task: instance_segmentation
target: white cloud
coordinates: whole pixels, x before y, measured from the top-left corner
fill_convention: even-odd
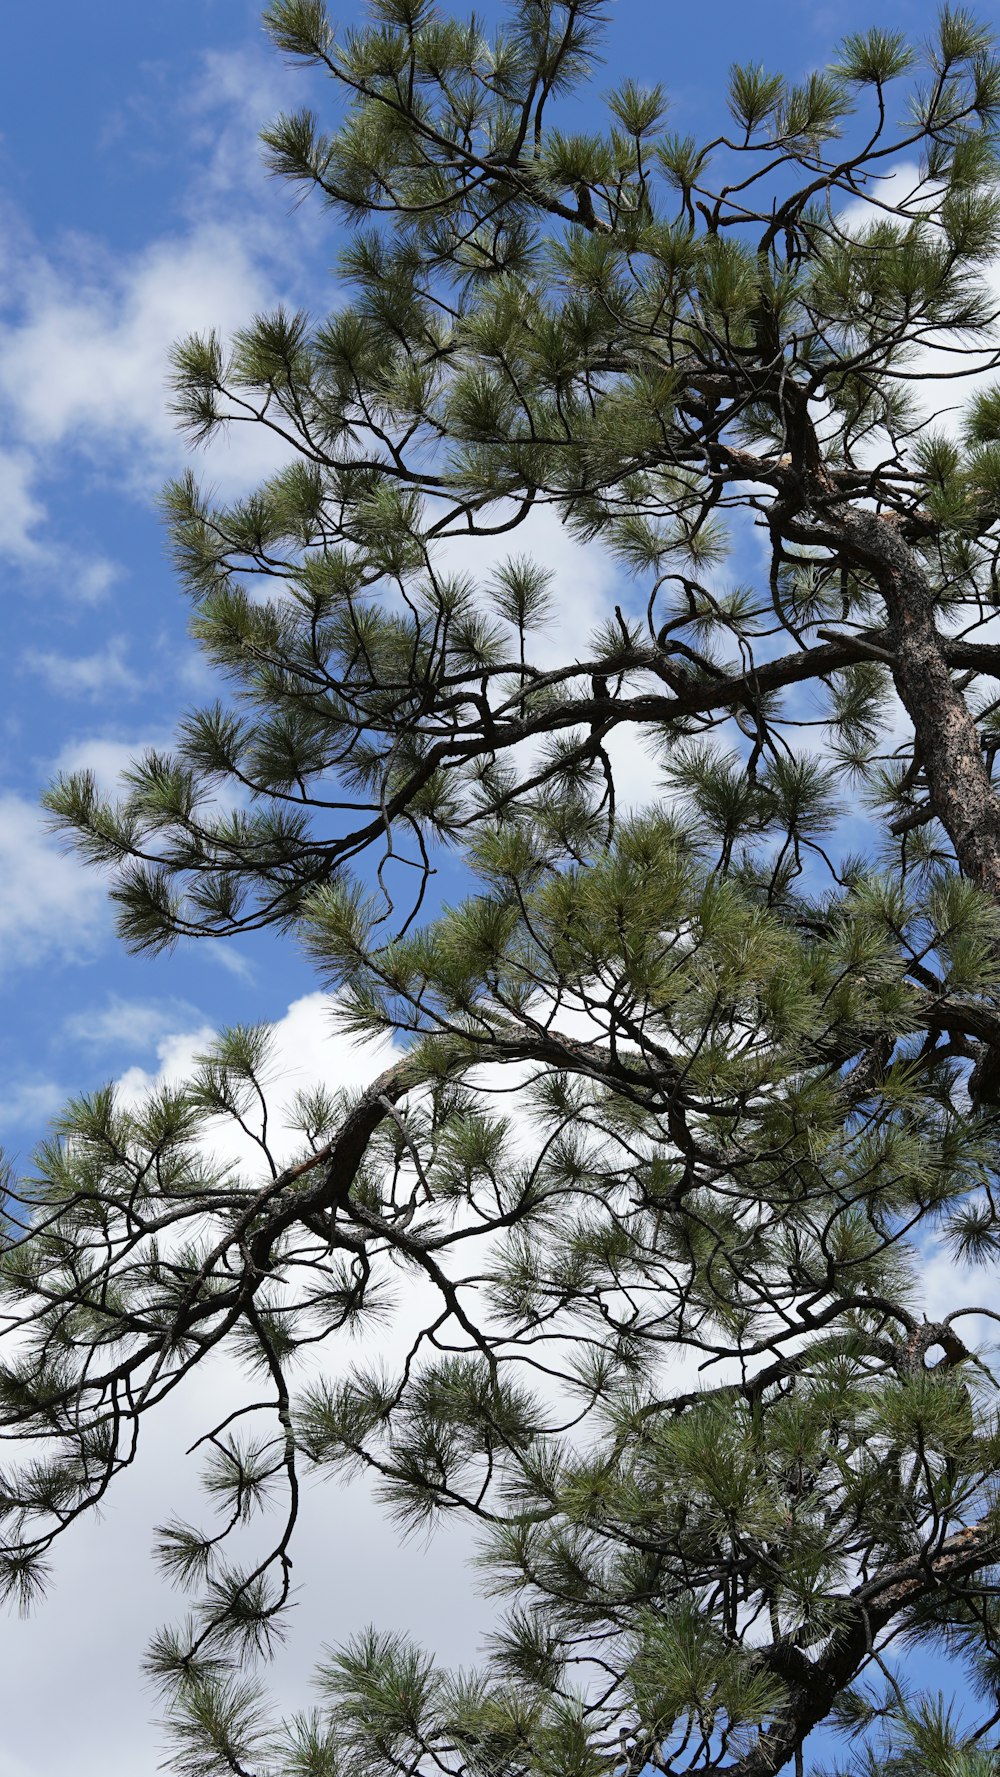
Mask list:
[[[187,196],[188,213],[195,215],[233,204],[234,197],[252,200],[255,226],[268,240],[275,227],[287,247],[289,224],[287,198],[268,180],[263,167],[259,137],[260,129],[289,104],[289,81],[277,58],[262,49],[206,50],[201,59],[201,75],[182,102],[188,130],[188,147],[200,155],[199,174]]]
[[[225,1409],[246,1397],[247,1382],[234,1363],[215,1358],[202,1365],[180,1392],[152,1415],[144,1429],[136,1464],[116,1484],[103,1518],[77,1524],[56,1555],[54,1595],[25,1622],[0,1619],[0,1665],[19,1706],[7,1719],[0,1777],[46,1777],[65,1763],[67,1713],[72,1715],[75,1777],[131,1777],[136,1770],[153,1770],[163,1751],[153,1697],[140,1685],[139,1656],[153,1626],[181,1615],[180,1602],[157,1575],[150,1556],[153,1525],[175,1515],[201,1520],[205,1503],[197,1489],[198,1457],[183,1454]],[[268,1676],[278,1709],[286,1713],[309,1704],[308,1675],[322,1645],[339,1644],[370,1622],[410,1634],[444,1663],[469,1667],[491,1622],[491,1607],[477,1595],[469,1564],[473,1536],[465,1524],[447,1525],[431,1544],[402,1541],[366,1486],[307,1477],[293,1553],[299,1586],[287,1644]],[[294,1002],[277,1024],[274,1074],[288,1075],[288,1086],[321,1079],[332,1085],[362,1083],[378,1072],[391,1052],[388,1045],[364,1049],[330,1030],[331,997],[316,992]],[[211,1034],[206,1028],[191,1028],[158,1040],[158,1070],[131,1069],[121,1084],[128,1094],[184,1076]],[[100,1636],[83,1631],[93,1621],[96,1575],[128,1575],[127,1584],[110,1585],[102,1602]],[[956,1305],[943,1275],[929,1282],[931,1308]],[[674,1387],[698,1380],[694,1357],[670,1370]],[[48,1705],[54,1687],[71,1699],[71,1709],[55,1712]]]
[[[206,1503],[198,1488],[199,1456],[183,1454],[229,1403],[243,1399],[248,1383],[232,1361],[212,1358],[145,1423],[135,1465],[117,1482],[101,1516],[78,1523],[55,1554],[53,1594],[26,1622],[0,1616],[0,1660],[8,1687],[20,1703],[5,1725],[0,1777],[45,1777],[65,1764],[67,1721],[71,1719],[75,1777],[125,1777],[157,1767],[164,1751],[154,1697],[141,1683],[140,1655],[154,1627],[181,1614],[180,1601],[155,1571],[150,1552],[154,1525],[174,1515],[202,1518]],[[346,1485],[306,1476],[294,1555],[299,1586],[287,1645],[268,1675],[279,1709],[287,1713],[312,1703],[307,1679],[324,1643],[340,1643],[370,1622],[409,1633],[446,1663],[467,1665],[490,1621],[492,1608],[477,1596],[468,1563],[472,1540],[466,1525],[449,1526],[432,1544],[401,1538],[364,1484]],[[288,1089],[321,1079],[331,1086],[360,1084],[377,1074],[393,1053],[388,1043],[365,1048],[332,1031],[330,997],[317,993],[295,1001],[276,1025],[274,1071]],[[159,1037],[157,1071],[130,1069],[119,1084],[127,1097],[159,1081],[182,1079],[213,1033],[189,1026],[183,1033]],[[141,1025],[148,1009],[138,1003],[115,1014]],[[101,1585],[101,1635],[93,1635],[96,1575]],[[66,1709],[50,1709],[53,1685],[68,1700]]]
[[[923,413],[939,428],[954,436],[960,434],[963,412],[976,392],[995,377],[995,337],[992,345],[973,347],[968,343],[948,338],[935,344],[932,337],[914,353],[906,372],[915,379],[911,389]],[[868,198],[855,199],[838,212],[837,222],[848,234],[887,218],[887,210],[906,205],[910,213],[933,212],[937,197],[936,189],[923,181],[917,163],[901,161],[868,185]],[[994,299],[993,311],[1000,309],[1000,255],[982,267],[985,281]]]
[[[114,995],[103,1004],[74,1014],[65,1021],[62,1034],[69,1041],[80,1046],[101,1049],[125,1048],[132,1051],[154,1049],[172,1035],[182,1030],[190,1031],[198,1018],[197,1010],[187,1002],[175,999],[133,1000]]]
[[[0,450],[0,556],[30,579],[44,578],[57,583],[66,591],[72,593],[76,601],[91,605],[101,601],[122,572],[110,559],[67,547],[52,537],[49,511],[39,493],[40,464],[27,445]]]
[[[5,556],[20,564],[35,564],[46,552],[36,533],[46,516],[43,503],[38,499],[33,486],[37,471],[32,458],[24,450],[1,450],[0,455],[0,548]]]
[[[926,212],[932,205],[932,194],[921,178],[917,162],[903,160],[868,177],[865,187],[865,195],[849,200],[837,213],[837,222],[842,230],[852,235],[882,220],[892,220],[888,212],[904,206],[913,212]]]
[[[207,170],[187,202],[190,227],[118,260],[80,243],[62,258],[16,244],[20,306],[0,327],[0,394],[20,442],[0,455],[0,546],[21,565],[63,570],[70,558],[39,539],[47,514],[38,488],[44,470],[72,450],[143,497],[183,460],[183,448],[164,409],[166,348],[193,327],[229,330],[272,299],[275,284],[261,257],[268,221],[247,212],[232,224],[216,220],[219,199],[257,186],[248,168],[252,130],[278,103],[255,55],[206,57],[204,80],[188,102]],[[0,1619],[0,1664],[17,1708],[7,1713],[0,1777],[43,1777],[64,1767],[71,1734],[75,1777],[125,1777],[156,1766],[160,1738],[148,1723],[154,1704],[139,1682],[138,1652],[156,1621],[177,1615],[177,1600],[156,1580],[149,1557],[151,1524],[194,1505],[196,1461],[179,1457],[218,1403],[241,1385],[231,1365],[209,1366],[150,1422],[136,1466],[116,1488],[104,1519],[77,1526],[57,1558],[57,1595],[26,1624]],[[364,1488],[315,1484],[305,1488],[295,1571],[305,1578],[288,1651],[278,1666],[278,1689],[285,1706],[306,1701],[301,1676],[323,1641],[338,1641],[370,1620],[409,1629],[446,1659],[468,1663],[486,1613],[471,1593],[462,1532],[439,1537],[429,1557],[419,1543],[402,1546]],[[0,962],[86,953],[106,927],[99,881],[57,851],[29,803],[0,798]],[[562,664],[568,640],[585,657],[591,631],[622,594],[616,567],[598,545],[574,543],[551,512],[543,511],[507,543],[554,567],[558,619],[533,652],[540,665]],[[182,1079],[213,1034],[192,1008],[160,1002],[115,1000],[67,1022],[66,1034],[79,1042],[155,1050],[156,1068],[129,1067],[120,1082],[127,1097],[161,1079]],[[330,1033],[330,999],[315,993],[293,1003],[275,1028],[276,1064],[292,1088],[318,1079],[335,1086],[368,1081],[388,1059],[388,1049],[362,1048]],[[76,659],[41,653],[34,663],[53,689],[93,696],[117,671],[119,694],[137,683],[122,649]],[[110,789],[129,760],[164,737],[128,741],[105,735],[73,740],[58,757],[61,769],[89,766]],[[239,428],[209,459],[208,473],[224,493],[246,485],[274,461],[273,446],[260,451],[252,428]],[[634,730],[620,730],[611,742],[626,801],[643,801],[656,772]],[[58,1087],[30,1080],[6,1094],[14,1115],[46,1114]],[[117,569],[99,558],[83,563],[75,591],[97,598]],[[493,550],[476,541],[449,544],[449,559],[480,575]],[[202,951],[239,975],[252,968],[240,952],[221,944]],[[931,1298],[952,1307],[951,1273],[930,1273]],[[222,131],[204,121],[216,105],[230,108]],[[98,1594],[101,1634],[92,1632]],[[52,1709],[54,1691],[67,1705]]]
[[[47,1121],[59,1110],[67,1096],[65,1089],[54,1081],[45,1079],[29,1079],[9,1082],[0,1087],[0,1143],[10,1128],[23,1125],[36,1126]]]
[[[122,570],[117,564],[104,558],[98,557],[79,565],[72,579],[73,590],[78,600],[88,604],[96,604],[102,602],[113,586],[122,579]]]
[[[933,1237],[925,1243],[922,1251],[919,1278],[919,1299],[921,1311],[928,1320],[940,1321],[960,1309],[986,1308],[994,1314],[999,1309],[995,1299],[996,1273],[995,1264],[979,1265],[954,1257],[940,1239]],[[989,1363],[991,1352],[1000,1348],[1000,1323],[983,1314],[964,1314],[955,1326],[955,1331],[968,1346],[983,1351]]]
[[[117,1088],[123,1103],[137,1106],[143,1098],[158,1085],[179,1086],[192,1076],[199,1056],[210,1046],[216,1033],[211,1025],[204,1023],[196,1027],[189,1026],[186,1030],[173,1030],[159,1035],[154,1042],[158,1066],[155,1070],[148,1070],[137,1064],[128,1068],[117,1081]]]
[[[264,57],[207,57],[202,84],[187,103],[183,152],[200,152],[206,169],[181,206],[182,223],[122,256],[82,239],[39,248],[20,224],[3,230],[5,278],[0,327],[0,547],[19,567],[92,602],[106,591],[118,569],[108,559],[72,549],[47,508],[48,477],[72,475],[78,491],[101,484],[145,500],[187,457],[165,405],[166,354],[174,339],[192,329],[228,332],[271,303],[284,285],[284,271],[267,258],[286,193],[262,205],[251,135],[280,101],[276,63],[266,97],[259,75]],[[149,1556],[152,1526],[176,1511],[195,1513],[198,1460],[181,1454],[209,1422],[217,1402],[242,1385],[232,1365],[207,1366],[147,1427],[136,1465],[115,1489],[102,1519],[81,1523],[58,1554],[55,1597],[26,1624],[0,1616],[0,1665],[18,1707],[4,1728],[0,1777],[45,1777],[64,1766],[69,1743],[76,1777],[125,1777],[157,1767],[161,1749],[153,1699],[140,1681],[140,1653],[153,1626],[178,1614],[178,1601],[156,1577]],[[436,1544],[433,1597],[427,1595],[427,1557],[419,1545],[402,1546],[366,1491],[309,1485],[305,1487],[296,1573],[308,1576],[279,1683],[283,1706],[306,1703],[303,1678],[322,1641],[346,1637],[371,1618],[408,1627],[455,1662],[466,1656],[483,1613],[471,1600],[461,1532]],[[0,797],[0,964],[90,954],[110,926],[100,879],[60,852],[29,802]],[[122,1092],[135,1094],[157,1077],[181,1077],[213,1036],[194,1009],[160,1002],[111,999],[67,1021],[63,1038],[96,1047],[129,1044],[133,1056],[152,1048],[156,1064],[124,1072]],[[328,1001],[317,993],[295,1003],[278,1023],[276,1067],[289,1069],[288,1090],[320,1077],[332,1084],[357,1083],[377,1072],[385,1056],[331,1036]],[[122,642],[75,658],[45,649],[22,661],[53,691],[74,695],[124,694],[139,685]],[[251,428],[236,428],[205,461],[206,475],[224,496],[251,484],[277,460],[276,447]],[[90,767],[109,789],[132,757],[169,737],[107,731],[73,738],[58,754],[59,769]],[[48,1115],[64,1097],[56,1085],[30,1077],[0,1093],[14,1120]],[[202,950],[244,974],[251,965],[229,946]]]
[[[75,962],[92,955],[109,927],[105,895],[98,877],[62,851],[46,830],[39,810],[28,801],[7,793],[0,796],[0,879],[4,884],[0,902],[0,969],[33,964],[52,958]]]
[[[23,301],[19,311],[0,324],[0,393],[18,435],[43,467],[56,450],[69,446],[134,492],[147,497],[186,461],[186,448],[168,411],[167,373],[169,348],[187,332],[217,330],[225,337],[275,300],[274,288],[237,224],[203,223],[174,238],[157,238],[130,257],[114,257],[94,243],[73,243],[62,262],[36,251],[22,271]],[[212,482],[233,491],[275,465],[280,453],[261,428],[237,426],[207,454]]]
[[[101,1517],[76,1524],[56,1555],[52,1593],[26,1621],[0,1616],[0,1657],[7,1694],[18,1701],[5,1715],[0,1777],[47,1777],[66,1768],[70,1744],[74,1777],[152,1777],[166,1756],[155,1695],[142,1681],[141,1657],[153,1628],[182,1616],[181,1600],[157,1575],[151,1558],[152,1526],[175,1516],[203,1518],[207,1501],[196,1485],[200,1458],[183,1454],[219,1413],[219,1402],[239,1397],[247,1386],[233,1363],[205,1365],[184,1390],[150,1416],[135,1464],[117,1483]],[[314,1703],[307,1681],[324,1644],[337,1644],[373,1621],[382,1628],[403,1630],[451,1664],[469,1666],[491,1611],[477,1596],[467,1562],[471,1538],[460,1525],[441,1531],[431,1546],[401,1539],[365,1488],[306,1479],[294,1555],[298,1591],[287,1645],[268,1677],[284,1713]]]
[[[60,578],[76,595],[94,603],[121,570],[103,555],[67,546],[52,534],[51,517],[39,486],[43,473],[34,437],[6,416],[3,426],[4,443],[0,450],[0,554],[23,574],[34,577],[44,574]],[[0,190],[0,260],[3,270],[0,316],[27,312],[34,295],[34,281],[28,269],[37,266],[39,254],[25,218]],[[0,317],[0,338],[5,336],[6,322]],[[65,465],[53,464],[57,471]]]
[[[90,771],[102,795],[115,800],[125,792],[124,775],[150,752],[171,755],[177,738],[169,729],[127,735],[115,730],[79,735],[66,742],[53,760],[43,762],[47,777]],[[52,688],[68,694],[90,692],[96,701],[106,682],[110,693],[119,693],[113,675],[105,682],[100,678],[101,655],[81,660],[59,657],[42,669]],[[199,944],[199,952],[243,979],[252,979],[255,972],[249,960],[229,946],[210,939]],[[219,814],[243,805],[247,799],[241,786],[225,783],[208,788],[198,806],[202,815]]]
[[[480,587],[487,585],[497,563],[509,556],[526,556],[552,574],[549,590],[553,614],[546,627],[532,633],[528,649],[531,662],[545,671],[568,664],[567,640],[579,659],[589,658],[593,630],[613,614],[615,604],[627,590],[620,569],[607,550],[594,540],[585,544],[573,537],[553,508],[535,507],[512,535],[493,539],[451,537],[440,546],[439,560],[450,572],[467,574]],[[509,510],[499,504],[491,518],[492,523],[502,522]]]
[[[247,956],[236,948],[231,940],[215,940],[203,939],[199,941],[199,954],[203,954],[214,964],[243,982],[248,983],[256,979],[257,972],[255,966]]]
[[[637,811],[670,800],[664,785],[662,760],[657,754],[656,743],[643,726],[636,724],[621,724],[606,737],[604,745],[611,762],[618,813]]]
[[[508,555],[525,556],[552,573],[548,588],[553,612],[547,625],[531,634],[527,657],[541,670],[552,670],[593,656],[593,633],[613,616],[616,603],[630,610],[632,588],[617,562],[597,540],[585,544],[573,537],[551,507],[536,507],[511,537],[494,540],[450,538],[440,548],[440,562],[451,572],[468,574],[481,589],[487,584],[498,561]],[[653,743],[635,726],[622,723],[607,738],[604,745],[612,763],[618,811],[640,808],[663,798],[664,792]],[[539,750],[532,745],[515,751],[518,768],[527,776]],[[498,508],[497,523],[504,515],[504,508]]]
[[[127,644],[123,637],[113,637],[102,649],[86,655],[74,656],[61,654],[54,651],[28,650],[21,656],[21,667],[26,671],[41,677],[56,696],[83,697],[95,700],[136,696],[143,687],[143,682],[127,662]]]
[[[164,731],[129,739],[103,734],[77,737],[65,744],[52,764],[54,772],[67,775],[83,771],[92,772],[102,793],[110,794],[119,789],[123,772],[147,750],[161,751],[170,747],[172,736]]]
[[[374,1078],[398,1053],[388,1039],[365,1044],[334,1029],[335,998],[318,990],[291,1003],[285,1014],[272,1025],[272,1060],[269,1070],[276,1113],[272,1120],[279,1148],[287,1152],[292,1139],[281,1121],[280,1110],[298,1089],[321,1083],[331,1090],[360,1088]],[[178,1084],[191,1075],[197,1058],[210,1044],[215,1032],[205,1024],[178,1029],[175,1025],[154,1038],[158,1066],[153,1071],[134,1065],[120,1078],[119,1089],[126,1099],[133,1102],[158,1084]]]
[[[327,226],[316,205],[289,218],[286,197],[269,181],[261,164],[257,136],[262,123],[288,103],[287,79],[276,59],[255,47],[202,55],[200,76],[186,93],[158,91],[152,108],[134,94],[137,115],[160,136],[173,161],[189,156],[190,182],[178,205],[182,220],[127,254],[114,253],[101,240],[78,233],[41,245],[18,210],[1,196],[4,286],[0,301],[0,419],[6,442],[0,453],[0,551],[24,573],[47,580],[77,600],[95,604],[122,573],[118,564],[57,534],[45,497],[47,477],[65,473],[68,452],[78,455],[92,478],[146,500],[188,462],[188,451],[167,408],[168,353],[175,341],[192,331],[217,330],[224,338],[277,300],[311,262],[303,244]],[[224,497],[244,490],[281,461],[286,450],[263,428],[236,424],[205,453],[205,475]],[[301,250],[288,254],[290,229]]]

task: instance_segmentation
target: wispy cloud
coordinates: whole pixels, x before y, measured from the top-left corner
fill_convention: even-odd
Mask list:
[[[83,553],[53,537],[49,511],[40,493],[41,464],[28,447],[10,449],[0,449],[0,556],[30,579],[46,579],[58,583],[78,601],[89,605],[99,603],[122,574],[119,566],[104,555]]]
[[[168,730],[128,737],[117,732],[86,735],[73,738],[63,746],[51,766],[52,775],[91,771],[103,794],[113,794],[120,786],[123,773],[147,751],[164,751],[170,748],[172,737]]]
[[[73,858],[66,856],[46,831],[39,810],[29,802],[10,794],[0,796],[0,879],[4,884],[0,903],[0,968],[29,965],[54,957],[76,962],[92,955],[110,927],[104,889],[97,876]]]
[[[187,460],[187,448],[168,409],[166,380],[170,347],[188,332],[215,329],[226,339],[253,314],[293,295],[310,253],[288,253],[289,231],[303,240],[323,225],[317,208],[289,218],[287,196],[269,182],[260,162],[257,137],[261,124],[288,102],[287,78],[274,58],[250,47],[202,55],[198,77],[186,90],[160,89],[142,122],[147,134],[155,114],[165,156],[188,158],[189,184],[179,190],[170,224],[129,252],[112,251],[106,242],[81,233],[44,243],[33,235],[25,217],[0,194],[4,240],[4,286],[0,294],[0,414],[5,440],[0,456],[0,551],[23,573],[46,577],[78,599],[93,602],[104,596],[121,569],[103,555],[72,547],[53,520],[46,496],[50,479],[65,472],[68,451],[77,456],[89,478],[147,501]],[[206,473],[224,496],[242,491],[276,466],[285,452],[262,428],[236,426],[204,455]],[[119,125],[127,135],[135,118],[123,114]]]
[[[252,982],[256,977],[256,969],[248,957],[236,949],[231,942],[220,940],[202,940],[199,944],[199,954],[204,954],[215,964],[241,981]]]
[[[98,701],[110,697],[135,696],[143,689],[143,681],[127,662],[127,645],[123,637],[113,637],[104,648],[89,654],[74,656],[50,651],[30,650],[21,655],[22,670],[39,675],[56,695],[68,697],[83,697]]]
[[[134,1000],[115,995],[101,1005],[75,1013],[65,1021],[62,1033],[64,1039],[80,1047],[104,1051],[117,1049],[131,1052],[154,1050],[172,1035],[201,1025],[200,1013],[188,1002],[177,999]]]
[[[288,1159],[301,1148],[301,1136],[284,1124],[282,1112],[297,1090],[321,1084],[332,1090],[356,1089],[369,1083],[400,1054],[391,1039],[383,1037],[366,1043],[335,1028],[336,997],[319,991],[297,998],[271,1027],[271,1055],[267,1070],[271,1136],[281,1156]],[[118,1087],[125,1099],[135,1102],[158,1085],[177,1085],[191,1077],[198,1056],[206,1051],[216,1034],[211,1027],[199,1022],[182,1029],[175,1026],[154,1040],[157,1067],[133,1066],[120,1076]],[[224,1122],[209,1142],[213,1153],[225,1149],[229,1157],[259,1165],[260,1157],[240,1131]]]
[[[38,468],[25,450],[0,450],[0,549],[6,557],[20,564],[33,564],[46,555],[46,548],[37,533],[46,516],[44,505],[37,496],[34,485]]]
[[[60,1109],[67,1096],[65,1089],[54,1081],[46,1079],[28,1079],[0,1084],[0,1141],[14,1128],[44,1124]]]
[[[21,439],[43,463],[54,449],[71,445],[105,475],[123,475],[134,492],[149,496],[181,463],[185,453],[167,405],[166,382],[169,349],[178,338],[193,329],[215,328],[225,336],[274,297],[237,226],[199,225],[183,236],[157,239],[132,256],[115,256],[93,245],[70,244],[60,260],[36,251],[23,273],[27,296],[19,311],[0,326],[0,394]],[[275,461],[275,449],[239,434],[212,455],[212,476],[241,485]]]

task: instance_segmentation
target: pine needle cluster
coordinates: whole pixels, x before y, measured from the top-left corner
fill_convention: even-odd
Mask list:
[[[0,1281],[5,1318],[0,1423],[24,1455],[0,1479],[2,1589],[30,1605],[58,1541],[133,1461],[146,1418],[213,1355],[245,1376],[201,1440],[207,1519],[161,1526],[157,1556],[191,1610],[150,1649],[181,1777],[717,1777],[770,1777],[823,1725],[845,1737],[844,1770],[982,1777],[1000,1755],[1000,1416],[983,1337],[1000,1243],[1000,885],[999,706],[1000,352],[989,267],[1000,228],[1000,67],[990,31],[949,5],[928,45],[879,28],[847,36],[831,66],[796,85],[760,65],[732,70],[720,132],[705,144],[671,132],[667,94],[628,80],[608,96],[603,131],[570,133],[561,100],[595,76],[607,0],[516,0],[496,35],[425,0],[371,0],[365,25],[337,31],[321,0],[274,0],[264,19],[279,52],[330,76],[330,122],[297,111],[263,133],[272,172],[324,203],[342,226],[341,302],[326,320],[279,311],[175,349],[174,411],[195,442],[242,423],[277,435],[285,464],[248,497],[219,505],[189,476],[166,490],[166,514],[196,638],[232,694],[183,718],[175,747],[137,759],[116,799],[79,773],[49,791],[51,816],[110,877],[124,939],[136,950],[278,926],[306,948],[355,1040],[392,1036],[399,1057],[362,1092],[307,1091],[279,1116],[267,1029],[225,1031],[186,1083],[130,1104],[110,1088],[69,1105],[26,1180],[9,1181]],[[277,1724],[257,1669],[286,1624],[302,1479],[362,1475],[405,1530],[463,1516],[477,1526],[483,1587],[502,1602],[484,1660],[456,1673],[382,1623],[323,1657],[314,1712]],[[539,512],[616,562],[625,591],[595,635],[572,633],[559,571],[523,545]],[[908,1685],[904,1648],[941,1649],[967,1689],[961,1710]],[[647,806],[626,807],[616,775],[629,732],[650,760]],[[955,1258],[949,1306],[929,1311],[920,1269],[930,1251]],[[927,415],[928,368],[962,410],[952,424]],[[462,872],[450,906],[426,892],[447,853]],[[243,1139],[242,1161],[219,1159],[221,1128]]]

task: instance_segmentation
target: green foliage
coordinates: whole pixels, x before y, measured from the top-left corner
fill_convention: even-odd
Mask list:
[[[163,505],[198,644],[228,690],[133,764],[112,799],[84,772],[57,781],[46,798],[52,821],[110,876],[123,937],[137,950],[279,926],[305,947],[353,1040],[392,1039],[390,1064],[362,1091],[281,1089],[266,1026],[225,1030],[182,1085],[130,1103],[110,1088],[70,1103],[25,1180],[8,1181],[0,1282],[11,1337],[0,1375],[0,1422],[16,1451],[0,1483],[0,1589],[30,1604],[56,1541],[129,1466],[143,1422],[212,1352],[226,1352],[248,1382],[200,1439],[207,1522],[162,1525],[157,1557],[192,1609],[151,1651],[179,1769],[193,1777],[631,1777],[782,1769],[823,1720],[849,1738],[853,1771],[976,1777],[995,1763],[999,1433],[992,1377],[972,1331],[990,1281],[927,1321],[921,1267],[937,1250],[992,1268],[999,1250],[1000,977],[997,651],[988,629],[1000,600],[1000,395],[979,385],[956,427],[929,422],[925,381],[993,355],[1000,69],[988,29],[947,6],[927,47],[879,26],[847,35],[830,67],[794,84],[761,64],[732,70],[722,131],[707,143],[669,133],[664,90],[625,79],[589,129],[559,106],[598,66],[605,0],[517,0],[495,36],[422,0],[374,0],[357,28],[340,30],[317,0],[279,0],[264,15],[276,49],[330,77],[331,115],[289,110],[263,133],[271,171],[318,197],[344,224],[337,305],[325,319],[279,309],[175,349],[173,409],[196,442],[238,422],[276,429],[290,460],[247,496],[220,503],[185,476]],[[451,1674],[383,1623],[323,1657],[316,1709],[280,1724],[248,1670],[283,1632],[302,1479],[364,1475],[399,1526],[422,1531],[459,1514],[477,1526],[483,1586],[501,1601],[486,1665]],[[905,1634],[963,1666],[985,1706],[977,1729],[904,1687],[896,1650]],[[558,539],[602,556],[615,591],[590,635]],[[444,895],[426,893],[449,851],[465,873]],[[647,767],[620,781],[629,736]]]
[[[915,59],[915,53],[901,32],[893,32],[872,26],[867,32],[848,33],[842,44],[838,71],[845,80],[859,83],[881,85],[899,77],[908,71]]]

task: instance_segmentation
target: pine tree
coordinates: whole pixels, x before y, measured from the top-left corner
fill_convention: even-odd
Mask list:
[[[72,1104],[8,1202],[0,1420],[30,1451],[3,1479],[6,1590],[30,1603],[53,1545],[130,1463],[145,1417],[215,1350],[231,1351],[264,1383],[266,1406],[229,1403],[204,1440],[215,1523],[162,1526],[158,1554],[193,1606],[151,1649],[182,1773],[599,1777],[801,1769],[805,1738],[822,1723],[847,1735],[850,1769],[971,1777],[995,1768],[1000,1710],[1000,1418],[976,1329],[987,1323],[1000,1230],[1000,840],[997,594],[1000,521],[1000,362],[988,265],[997,238],[1000,71],[989,31],[949,6],[925,49],[879,28],[846,39],[833,66],[796,86],[758,66],[733,69],[720,134],[706,145],[670,133],[663,91],[625,82],[602,135],[566,134],[558,106],[594,73],[606,0],[517,0],[496,37],[421,0],[372,0],[366,28],[336,35],[320,0],[275,0],[265,19],[278,50],[331,76],[331,129],[304,112],[281,118],[263,137],[274,173],[320,198],[347,227],[342,303],[321,323],[284,311],[256,318],[228,347],[209,335],[176,350],[175,409],[195,440],[241,421],[278,434],[288,460],[251,498],[219,507],[189,477],[166,493],[174,547],[201,646],[234,687],[231,700],[185,718],[175,751],[138,760],[117,803],[77,775],[49,793],[52,815],[112,877],[124,940],[139,949],[279,925],[306,947],[357,1039],[391,1031],[405,1051],[365,1092],[300,1094],[290,1161],[268,1133],[268,1031],[226,1031],[189,1082],[130,1109],[110,1089]],[[383,1623],[325,1659],[315,1713],[275,1726],[254,1663],[281,1631],[303,1471],[368,1474],[393,1518],[411,1527],[463,1513],[479,1526],[485,1584],[508,1602],[480,1667],[450,1674]],[[595,637],[557,633],[562,665],[538,664],[558,587],[517,534],[536,509],[617,559],[631,591]],[[919,1261],[930,1240],[985,1273],[940,1319],[926,1315]],[[966,1686],[961,1709],[909,1685],[902,1647],[943,1648]],[[649,805],[625,810],[615,790],[615,731],[628,726],[649,750]],[[215,1162],[210,1136],[222,1118],[257,1140],[258,1170]],[[428,912],[427,885],[447,848],[466,873],[453,905]],[[392,1332],[395,1295],[418,1287],[433,1305],[417,1340]],[[480,539],[478,575],[448,566],[454,539]],[[954,394],[953,422],[927,417],[928,377]],[[326,1380],[297,1376],[297,1352],[328,1350]],[[268,1504],[279,1526],[256,1543],[242,1527]],[[843,858],[845,809],[862,843]]]

